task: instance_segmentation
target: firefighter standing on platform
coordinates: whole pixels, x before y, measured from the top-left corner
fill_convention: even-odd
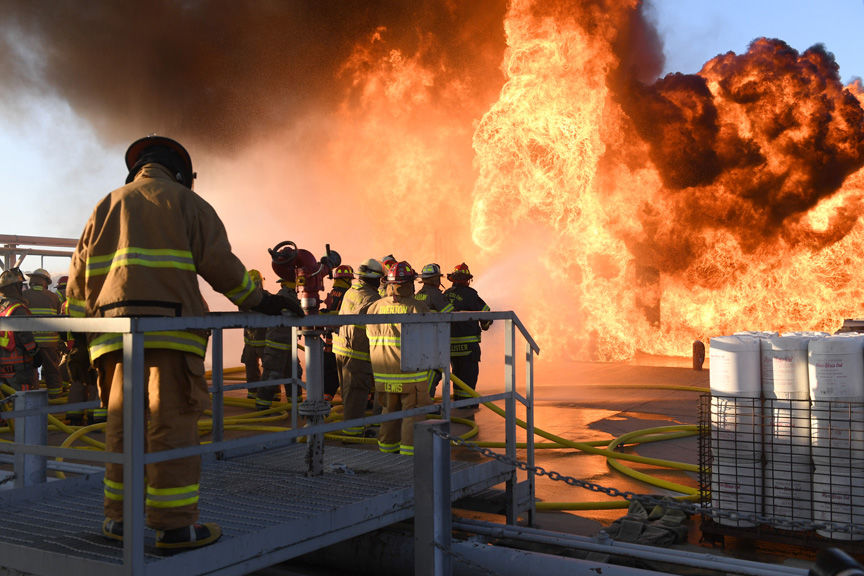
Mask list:
[[[60,372],[60,338],[58,332],[34,332],[34,337],[39,348],[39,355],[41,363],[42,377],[47,386],[49,399],[59,398],[63,392],[63,383]],[[33,316],[55,316],[60,314],[60,300],[56,294],[48,289],[51,283],[51,276],[46,270],[39,268],[28,274],[30,288],[23,292],[23,297],[28,303],[30,311]]]
[[[108,397],[100,398],[98,388],[96,371],[88,364],[70,361],[71,352],[75,349],[74,336],[70,333],[66,333],[66,348],[61,357],[60,370],[65,382],[69,381],[69,389],[67,403],[73,404],[101,398],[101,404],[99,408],[84,410],[66,410],[66,420],[68,424],[76,426],[105,422],[107,418]],[[61,306],[61,315],[68,316],[68,300],[64,300]]]
[[[339,369],[343,403],[343,421],[364,417],[369,395],[375,391],[372,367],[369,354],[369,345],[365,325],[342,325],[333,338],[333,349]],[[380,298],[378,290],[383,273],[382,265],[376,260],[368,259],[359,266],[357,273],[358,279],[344,295],[339,315],[365,314],[371,304]],[[366,432],[363,426],[352,426],[341,429],[343,434],[351,436],[363,436]]]
[[[428,393],[432,371],[403,372],[401,368],[401,323],[369,324],[367,328],[376,392],[383,393],[384,414],[431,404],[432,400]],[[369,306],[368,314],[395,314],[426,313],[430,311],[426,305],[414,298],[414,281],[417,274],[406,261],[393,265],[388,273],[386,288],[387,295]],[[393,420],[382,423],[378,439],[379,451],[387,453],[414,454],[413,433],[414,423],[425,418],[421,415],[399,420]]]
[[[69,350],[69,343],[68,339],[70,335],[65,335],[61,334],[61,340],[65,340],[59,347],[60,352],[59,369],[61,382],[65,391],[68,391],[70,396],[69,403],[73,403],[71,390],[73,381],[68,368]],[[55,292],[60,302],[60,315],[64,316],[68,316],[68,306],[66,298],[66,290],[68,282],[68,276],[62,276],[57,280]],[[70,413],[67,411],[67,420]],[[76,393],[75,398],[80,397]]]
[[[436,263],[430,263],[423,267],[419,276],[422,286],[415,294],[415,299],[424,303],[432,311],[445,313],[454,311],[454,307],[448,298],[446,298],[441,290],[441,280],[442,274],[440,270],[440,266]],[[443,376],[439,370],[435,370],[430,384],[429,393],[430,397],[434,398],[438,384]]]
[[[247,383],[257,382],[261,380],[262,374],[261,362],[266,342],[266,328],[244,328],[244,345],[241,355],[241,361],[244,365],[246,378]],[[259,286],[263,286],[264,279],[258,270],[253,269],[248,271],[251,279]],[[247,391],[247,398],[252,399],[257,398],[257,390],[250,388]]]
[[[195,176],[188,152],[177,142],[166,137],[147,136],[132,143],[124,156],[129,173],[126,184],[99,201],[85,226],[71,260],[67,293],[71,317],[180,317],[205,315],[208,308],[199,288],[198,275],[239,307],[276,315],[289,303],[283,298],[266,293],[252,281],[240,260],[232,253],[225,228],[212,206],[191,190]],[[208,336],[202,331],[188,330],[150,332],[143,335],[147,426],[146,449],[151,452],[198,445],[198,419],[211,404],[203,368]],[[222,530],[216,523],[197,524],[201,457],[194,456],[146,464],[146,524],[156,530],[156,547],[162,549],[195,548],[218,540]],[[105,437],[107,451],[123,452],[123,361],[122,334],[91,334],[88,352],[97,369],[101,389],[110,388],[109,411]],[[103,535],[113,540],[123,540],[123,465],[108,462],[104,482],[104,510]],[[86,358],[80,347],[87,339],[76,335],[75,359]]]
[[[324,301],[324,306],[320,314],[338,315],[344,295],[351,286],[354,275],[353,268],[348,265],[339,265],[333,271],[333,284]],[[340,381],[338,364],[333,349],[333,333],[330,329],[324,333],[324,348],[323,352],[324,364],[323,376],[324,380],[324,399],[331,400],[339,388]]]
[[[61,276],[57,281],[56,286],[56,290],[55,292],[60,300],[61,304],[66,301],[66,290],[68,282],[68,276]]]
[[[265,346],[262,357],[263,379],[270,380],[288,378],[291,374],[293,327],[270,327],[265,330]],[[256,411],[262,411],[271,409],[273,402],[280,402],[280,385],[274,385],[258,388],[255,404]],[[296,309],[300,310],[300,302],[296,292],[296,281],[292,271],[292,276],[288,278],[281,278],[278,295],[291,302]],[[284,384],[286,398],[290,398],[291,394],[290,384]],[[301,379],[302,373],[298,356],[297,365],[297,376]]]
[[[38,363],[38,348],[32,333],[23,331],[0,331],[0,381],[10,386],[17,391],[35,389],[38,385],[38,379],[37,370],[34,362]],[[30,316],[30,312],[22,296],[23,280],[16,270],[5,270],[0,275],[0,317],[13,317]]]
[[[492,321],[472,321],[455,322],[451,324],[451,363],[452,373],[472,389],[476,389],[479,372],[481,332],[489,329]],[[453,285],[443,293],[453,305],[455,311],[489,311],[490,309],[474,289],[469,286],[472,276],[466,263],[460,263],[446,277]],[[461,399],[470,397],[467,393],[456,387],[454,394],[455,399]]]

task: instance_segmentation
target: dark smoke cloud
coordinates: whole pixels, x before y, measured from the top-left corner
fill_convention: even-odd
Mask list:
[[[504,47],[503,24],[506,0],[439,1],[370,0],[343,2],[313,0],[236,2],[232,0],[156,0],[148,2],[59,0],[50,2],[0,1],[0,71],[5,79],[0,86],[0,98],[8,101],[35,93],[53,93],[68,101],[74,110],[90,121],[106,141],[123,143],[141,134],[155,131],[173,135],[214,151],[229,152],[271,132],[291,125],[310,110],[335,106],[351,89],[351,77],[339,71],[355,47],[383,26],[390,47],[414,54],[422,42],[424,63],[437,71],[439,79],[458,74],[469,80],[496,77]]]
[[[670,271],[683,269],[690,261],[687,255],[699,253],[704,241],[693,235],[711,228],[723,228],[735,234],[744,250],[751,251],[780,240],[789,246],[821,247],[845,236],[856,218],[839,213],[828,233],[816,234],[800,224],[801,216],[839,189],[846,178],[864,165],[864,113],[856,97],[841,84],[834,56],[818,44],[800,54],[780,40],[761,38],[752,42],[746,54],[725,53],[706,63],[698,75],[670,74],[648,86],[631,78],[625,83],[618,77],[617,95],[640,137],[649,144],[649,154],[669,192],[667,200],[675,213],[661,217],[673,226],[652,224],[650,210],[646,214],[645,229],[661,231],[637,248],[663,261]]]

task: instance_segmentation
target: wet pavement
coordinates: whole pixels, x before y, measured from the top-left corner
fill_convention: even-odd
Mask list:
[[[557,362],[548,367],[538,361],[535,372],[535,427],[573,441],[612,440],[623,434],[654,427],[698,424],[698,403],[700,395],[708,391],[708,371],[693,371],[690,359],[650,357],[627,363],[601,363]],[[622,491],[674,496],[679,494],[650,486],[611,469],[603,456],[587,454],[574,449],[536,450],[536,464],[548,470]],[[560,513],[541,512],[537,515],[539,528],[559,529],[559,525],[573,524],[580,534],[591,535],[625,514],[627,510],[583,510]],[[696,465],[698,458],[698,438],[692,437],[645,444],[623,450],[645,456]],[[538,501],[591,503],[616,500],[606,495],[539,477],[536,490]],[[475,416],[480,432],[475,441],[501,441],[504,437],[504,419],[483,407]],[[633,463],[626,463],[641,472],[695,488],[699,487],[697,473]],[[501,380],[487,377],[481,381],[480,392],[491,393],[499,389]],[[524,434],[520,430],[519,440],[524,442]],[[524,459],[524,451],[519,450],[519,457]],[[573,519],[561,518],[562,513]]]

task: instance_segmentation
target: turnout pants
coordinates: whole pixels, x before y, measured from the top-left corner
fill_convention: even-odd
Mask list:
[[[378,440],[379,450],[383,452],[398,452],[404,455],[414,455],[413,435],[415,423],[424,420],[423,414],[399,420],[387,421],[381,424]],[[432,404],[432,400],[428,392],[428,382],[404,384],[402,393],[395,393],[389,392],[385,393],[384,413],[391,413]]]
[[[374,380],[371,363],[336,355],[336,360],[341,380],[341,393],[343,401],[343,420],[347,421],[352,419],[361,418],[365,415],[369,394],[374,390]],[[343,434],[355,436],[363,434],[363,426],[353,426],[342,429]]]
[[[199,442],[197,424],[199,417],[211,405],[204,373],[203,357],[178,351],[157,349],[145,351],[146,417],[146,451],[153,452],[195,445]],[[146,522],[149,527],[159,530],[168,530],[186,526],[198,521],[199,484],[201,465],[201,457],[189,457],[146,465]],[[106,451],[123,452],[123,374],[122,351],[114,351],[96,359],[100,387],[110,389],[106,435]],[[123,466],[109,462],[106,466],[104,508],[106,517],[119,521],[123,521]]]
[[[451,374],[457,377],[461,380],[473,390],[475,391],[479,375],[480,349],[479,344],[471,343],[469,355],[460,356],[451,356]],[[468,393],[462,390],[453,382],[453,396],[457,399],[463,399],[471,397]]]
[[[4,366],[0,373],[0,382],[5,383],[17,391],[21,391],[34,390],[38,388],[38,374],[36,369],[29,363],[13,366]],[[10,405],[8,409],[13,409]],[[3,408],[2,412],[7,409]]]
[[[58,396],[62,394],[63,390],[63,384],[61,377],[59,365],[60,363],[60,354],[57,345],[47,345],[45,346],[40,346],[38,353],[42,362],[41,367],[42,379],[45,381],[49,396]]]
[[[264,347],[257,347],[245,345],[241,355],[241,362],[244,364],[247,383],[257,382],[261,380],[262,376],[262,364],[261,360],[263,355]],[[257,394],[257,389],[251,388],[246,391],[253,394]]]
[[[292,354],[290,350],[287,351],[267,348],[262,356],[263,378],[267,380],[278,378],[291,378],[291,364]],[[270,408],[273,401],[280,401],[280,385],[257,387],[257,394],[256,407],[260,409]],[[291,396],[291,384],[284,384],[285,400],[290,402]],[[297,372],[298,378],[302,378],[302,368],[298,356],[297,363]],[[302,389],[297,393],[302,397]]]

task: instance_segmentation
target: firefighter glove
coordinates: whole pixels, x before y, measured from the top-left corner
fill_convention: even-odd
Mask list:
[[[484,331],[488,330],[491,326],[493,321],[489,320],[484,320],[486,321],[480,321],[480,326],[483,331]]]
[[[251,308],[254,311],[269,315],[280,315],[283,310],[288,310],[292,315],[299,316],[303,316],[303,311],[299,304],[296,300],[277,294],[274,295],[264,290],[262,299],[259,304]]]

